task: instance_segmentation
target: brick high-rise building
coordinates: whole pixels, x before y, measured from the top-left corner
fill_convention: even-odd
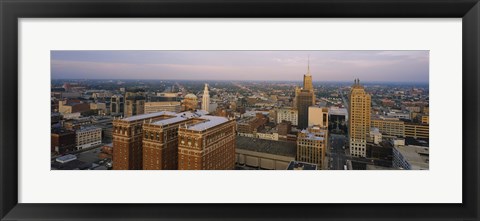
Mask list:
[[[360,85],[359,80],[360,79],[356,79],[352,88],[350,92],[349,99],[349,121],[348,125],[349,129],[349,146],[351,155],[357,157],[366,157],[367,137],[370,131],[371,115],[371,96],[365,92],[364,87]]]
[[[178,133],[179,125],[191,122],[193,117],[197,117],[200,116],[189,112],[185,112],[176,114],[166,113],[161,118],[143,125],[143,170],[176,170],[178,167]]]
[[[137,170],[142,169],[143,157],[142,149],[143,139],[143,129],[142,127],[144,123],[157,120],[164,119],[166,114],[175,115],[175,113],[165,112],[156,112],[158,113],[145,114],[119,119],[113,119],[113,170]]]
[[[178,161],[179,159],[178,168],[180,170],[233,170],[235,166],[236,126],[236,122],[234,119],[230,120],[227,118],[215,116],[201,116],[203,117],[194,118],[188,123],[180,126],[178,133],[179,144],[178,147]]]

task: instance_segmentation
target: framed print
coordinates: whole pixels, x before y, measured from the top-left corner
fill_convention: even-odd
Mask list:
[[[455,1],[321,1],[194,1],[47,1],[1,1],[2,28],[0,140],[1,146],[1,220],[56,219],[159,219],[281,219],[350,220],[365,219],[410,220],[442,219],[451,220],[479,220],[478,143],[479,5],[477,0]]]

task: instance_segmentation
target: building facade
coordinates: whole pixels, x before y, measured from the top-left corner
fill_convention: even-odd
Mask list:
[[[391,136],[401,137],[405,137],[405,127],[404,122],[398,119],[394,118],[374,118],[376,119],[371,119],[371,127],[373,127],[378,128],[380,133]]]
[[[181,103],[177,101],[164,101],[162,102],[146,102],[145,105],[145,114],[153,113],[158,112],[164,111],[175,112],[177,113],[181,111],[182,109]]]
[[[414,170],[429,170],[429,149],[428,147],[408,145],[409,146],[396,146],[393,148],[393,152],[392,167],[397,169]]]
[[[421,124],[409,123],[405,123],[405,137],[412,137],[416,139],[418,138],[425,139],[429,139],[429,125],[427,124]]]
[[[326,148],[328,140],[328,129],[324,127],[324,128],[317,126],[313,126],[299,132],[297,138],[297,153],[296,160],[298,161],[310,163],[318,165],[318,168],[323,168],[325,163]]]
[[[209,85],[205,84],[202,100],[202,110],[204,110],[210,113],[210,97],[208,89],[208,86]]]
[[[298,111],[298,128],[300,129],[304,129],[308,127],[308,109],[309,107],[314,105],[315,103],[315,96],[313,88],[311,72],[310,74],[309,64],[308,66],[307,72],[303,77],[303,88],[298,88],[298,86],[295,90],[295,106]]]
[[[178,167],[178,129],[180,125],[190,122],[192,116],[181,113],[178,114],[166,113],[161,119],[157,119],[153,122],[147,123],[143,125],[143,168],[145,170],[176,170]]]
[[[53,129],[51,132],[51,152],[54,152],[60,154],[75,150],[76,146],[76,137],[75,132],[71,130],[61,129]]]
[[[297,126],[298,124],[298,110],[296,109],[286,108],[284,109],[279,109],[277,112],[277,122],[279,123],[283,121],[287,121],[291,122],[292,125]]]
[[[164,115],[168,114],[171,115],[175,115],[175,113],[156,112],[158,113],[144,114],[125,118],[113,120],[113,170],[139,170],[143,168],[143,138],[144,136],[142,127],[144,123],[157,120],[158,119],[164,119]]]
[[[78,150],[91,147],[98,145],[102,143],[102,129],[98,127],[89,126],[91,127],[87,127],[76,130],[76,146]]]
[[[215,116],[203,116],[201,117],[192,119],[192,121],[180,127],[178,133],[179,144],[178,145],[178,170],[233,170],[235,166],[236,126],[236,121],[233,119],[231,120],[227,118]]]
[[[371,109],[371,96],[365,92],[364,87],[360,85],[359,79],[356,79],[351,89],[349,96],[349,121],[348,125],[349,129],[349,141],[350,155],[356,157],[366,157],[367,138],[370,131]]]
[[[124,113],[124,98],[122,95],[118,94],[117,95],[113,95],[111,98],[110,109],[110,113],[113,114],[120,114]]]
[[[144,110],[145,98],[142,94],[138,93],[135,93],[127,92],[125,102],[125,106],[124,111],[125,117],[129,117],[137,115],[144,114]]]
[[[236,162],[238,166],[254,169],[279,170],[285,170],[290,162],[295,160],[296,154],[296,144],[293,142],[276,141],[270,140],[265,140],[247,137],[237,136],[236,141]]]
[[[328,108],[324,107],[318,107],[310,106],[308,110],[308,126],[310,127],[316,125],[318,125],[322,127],[328,127]]]

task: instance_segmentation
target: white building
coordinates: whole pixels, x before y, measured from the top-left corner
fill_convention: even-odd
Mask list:
[[[86,127],[76,131],[76,144],[78,150],[91,147],[101,144],[102,140],[102,129],[98,127]]]
[[[204,91],[202,99],[202,110],[204,110],[210,113],[210,97],[208,89],[208,85],[206,84],[205,83]]]
[[[372,127],[369,133],[370,139],[370,141],[374,143],[375,144],[379,144],[382,140],[382,135],[379,130],[380,129]]]
[[[277,112],[277,123],[281,123],[283,120],[288,121],[290,121],[292,124],[293,125],[297,126],[298,124],[298,110],[294,109],[286,108],[282,109],[279,109]]]

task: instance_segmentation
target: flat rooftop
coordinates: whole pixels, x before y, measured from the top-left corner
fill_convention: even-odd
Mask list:
[[[297,149],[295,142],[278,141],[262,139],[253,138],[241,136],[236,136],[236,148],[246,150],[258,152],[271,154],[283,156],[291,157],[295,158]]]
[[[397,146],[399,147],[394,147],[397,151],[401,153],[404,159],[411,165],[412,169],[428,169],[429,167],[429,149],[428,147],[416,146]]]
[[[88,127],[83,127],[80,129],[76,131],[78,132],[83,132],[97,130],[101,129],[100,127],[92,126],[86,126]]]
[[[158,112],[146,114],[137,115],[121,119],[123,121],[131,122],[134,121],[141,120],[145,120],[151,118],[158,117],[164,115],[170,115],[175,116],[176,114],[175,112],[163,111],[159,112]]]
[[[296,161],[291,161],[288,166],[287,169],[288,170],[317,170],[317,166],[318,165],[309,163]]]
[[[199,119],[203,119],[204,121],[199,122],[195,124],[190,125],[187,129],[197,131],[202,131],[216,126],[222,124],[229,121],[228,120],[226,117],[213,116],[206,115],[204,116],[199,117]]]

